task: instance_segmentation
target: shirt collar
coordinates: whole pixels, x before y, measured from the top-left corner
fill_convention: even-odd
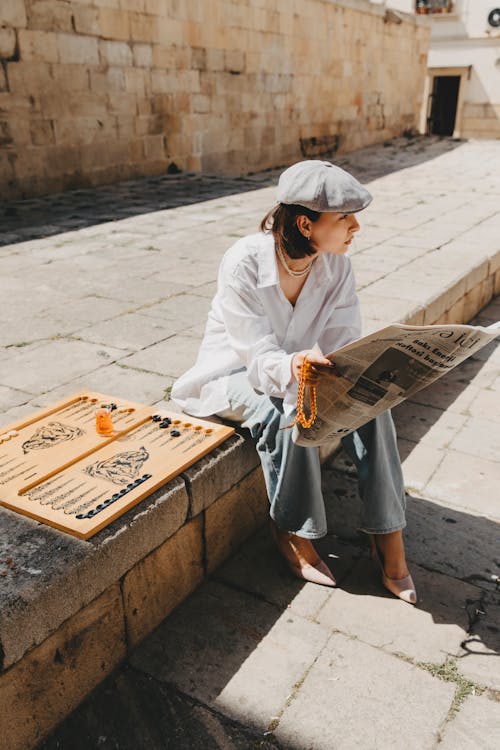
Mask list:
[[[258,271],[257,286],[258,288],[279,284],[279,279],[276,254],[274,248],[274,236],[271,231],[261,232],[260,241],[258,247]]]
[[[258,270],[257,287],[260,288],[279,284],[279,277],[277,265],[277,259],[274,247],[274,237],[271,231],[266,231],[261,233],[260,241],[258,247]],[[326,253],[323,253],[314,263],[312,271],[320,272],[322,276],[326,276],[330,281],[333,275],[330,263]]]

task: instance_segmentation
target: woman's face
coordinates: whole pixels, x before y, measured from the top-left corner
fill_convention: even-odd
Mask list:
[[[304,215],[298,216],[297,221],[298,227],[306,236],[310,235],[310,245],[319,253],[325,252],[335,254],[344,254],[349,248],[354,234],[361,228],[356,218],[355,214],[343,214],[335,212],[323,212],[317,221],[313,222]]]

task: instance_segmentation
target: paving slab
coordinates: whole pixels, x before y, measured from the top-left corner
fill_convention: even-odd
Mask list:
[[[16,407],[27,402],[32,396],[29,392],[19,390],[19,389],[6,386],[0,386],[0,401],[5,409],[8,410]]]
[[[30,345],[23,347],[19,347],[13,355],[6,361],[0,361],[0,382],[4,385],[34,393],[38,393],[40,389],[47,390],[73,380],[78,377],[119,360],[124,357],[124,350],[111,347],[107,345],[99,345],[70,339],[49,341],[45,346],[37,346],[35,352]]]
[[[441,740],[439,744],[439,750],[497,750],[500,743],[500,703],[490,700],[486,697],[471,695],[463,704],[458,715],[445,725],[442,731]]]
[[[497,379],[489,389],[478,390],[475,394],[473,389],[467,389],[472,391],[473,398],[468,406],[471,414],[480,419],[488,419],[495,415],[498,411],[498,406],[500,394],[500,380]]]
[[[428,497],[447,506],[470,511],[475,514],[481,514],[493,519],[500,520],[500,510],[498,500],[498,489],[500,481],[500,465],[498,461],[492,461],[469,455],[455,451],[448,451],[444,456],[439,466],[421,492]]]
[[[472,583],[488,591],[495,591],[497,587],[496,580],[499,564],[498,553],[499,523],[479,514],[472,514],[470,510],[458,510],[446,504],[410,495],[407,498],[407,526],[404,532],[405,546],[408,559],[429,570],[443,573],[450,576],[450,586],[454,586],[457,579]]]
[[[211,297],[209,301],[207,294],[199,294],[196,288],[189,293],[174,296],[167,300],[145,305],[141,310],[142,314],[147,316],[171,321],[176,327],[175,332],[179,332],[184,329],[205,321],[210,305]]]
[[[500,692],[500,666],[499,662],[500,644],[500,595],[490,595],[469,601],[469,611],[472,621],[468,638],[464,639],[457,654],[457,661],[459,672],[472,681],[496,691],[497,697]]]
[[[467,599],[478,600],[482,592],[472,585],[457,581],[451,587],[449,577],[428,571],[414,563],[411,567],[412,574],[419,596],[418,608],[409,604],[405,606],[382,586],[378,565],[372,560],[362,558],[332,594],[316,616],[316,620],[330,631],[339,631],[394,654],[403,654],[415,660],[440,664],[457,653],[461,643],[467,636],[469,620],[465,606]]]
[[[277,607],[211,579],[201,585],[194,595],[183,602],[130,657],[131,664],[163,682],[174,685],[182,692],[248,726],[265,732],[283,709],[295,686],[304,676],[328,638],[326,630],[295,613]]]
[[[43,312],[46,318],[60,325],[64,323],[70,327],[71,332],[75,332],[87,326],[115,318],[130,311],[131,305],[127,300],[119,299],[119,300],[96,296],[95,294],[87,294],[78,299],[73,299],[70,304],[66,303],[62,305],[53,307],[49,305]]]
[[[464,382],[460,382],[456,379],[451,379],[444,377],[439,380],[430,388],[423,389],[411,397],[411,403],[431,407],[442,410],[446,409],[447,413],[455,413],[467,415],[471,413],[469,410],[474,400],[479,396],[490,392],[470,383],[464,389]],[[480,409],[474,408],[473,413],[477,416],[482,416]]]
[[[471,583],[487,591],[495,592],[497,588],[495,580],[499,568],[498,547],[500,531],[498,522],[478,513],[472,514],[470,509],[456,509],[452,505],[427,499],[411,492],[407,497],[406,519],[408,523],[403,532],[408,559],[428,570],[443,573],[450,578],[449,585],[454,586],[457,579]],[[361,508],[361,501],[357,493],[357,482],[348,459],[340,454],[335,460],[336,470],[324,466],[323,475],[336,477],[336,486],[326,482],[323,486],[329,534],[336,534],[366,548],[368,547],[367,535],[362,532],[356,532],[355,528]],[[344,464],[348,471],[339,470]],[[337,487],[341,487],[341,495]]]
[[[464,425],[467,419],[465,415],[450,411],[414,403],[411,399],[399,405],[394,411],[397,415],[398,435],[405,439],[424,444],[438,450],[448,447],[453,439]]]
[[[185,337],[179,334],[171,336],[165,340],[121,359],[121,363],[125,366],[174,378],[178,377],[193,365],[196,359],[197,348],[192,336]]]
[[[176,329],[168,320],[156,319],[137,313],[128,313],[117,318],[92,325],[78,331],[78,338],[84,341],[112,346],[127,351],[139,351],[166,339],[175,334]]]
[[[47,406],[64,398],[70,393],[88,389],[103,393],[120,394],[121,398],[128,399],[144,404],[157,403],[165,398],[166,389],[173,384],[173,379],[150,372],[135,369],[121,363],[114,363],[71,380],[71,391],[68,384],[62,385],[31,398],[31,401],[26,405],[33,411],[40,407]],[[161,406],[167,406],[164,402]]]
[[[103,683],[88,700],[61,725],[57,741],[51,738],[39,745],[39,750],[71,747],[75,750],[88,750],[95,747],[104,750],[139,750],[146,747],[150,750],[243,750],[276,750],[278,746],[275,741],[263,739],[261,735],[253,733],[220,713],[208,708],[168,685],[160,682],[138,670],[128,667]]]
[[[435,747],[440,728],[446,717],[454,696],[454,686],[437,680],[421,669],[359,641],[336,632],[330,638],[303,681],[300,689],[283,712],[274,735],[280,743],[295,750],[306,747],[310,750],[354,750],[358,748],[382,748],[428,750]]]
[[[475,416],[469,417],[449,443],[450,451],[465,454],[495,462],[500,460],[500,424],[496,420],[500,411],[500,407],[497,408],[498,400],[495,404],[491,398],[491,409],[487,418],[477,417],[471,404],[470,411]]]
[[[401,458],[404,463],[405,486],[408,493],[417,495],[422,492],[438,469],[445,455],[445,451],[438,449],[434,446],[426,443],[410,441],[398,436],[398,446]]]

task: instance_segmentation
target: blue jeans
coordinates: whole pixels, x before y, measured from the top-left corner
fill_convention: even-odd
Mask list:
[[[288,416],[283,414],[282,400],[256,393],[249,382],[245,370],[229,375],[227,393],[231,407],[217,413],[219,417],[235,422],[248,429],[257,442],[256,446],[262,467],[270,505],[270,515],[279,527],[302,537],[313,539],[327,535],[327,521],[321,486],[321,468],[318,447],[297,446],[291,439],[292,429],[279,429],[293,423],[295,412]],[[369,533],[388,533],[405,527],[406,497],[395,429],[390,411],[386,411],[342,439],[342,445],[357,467],[359,492],[362,502],[362,509],[359,530]]]

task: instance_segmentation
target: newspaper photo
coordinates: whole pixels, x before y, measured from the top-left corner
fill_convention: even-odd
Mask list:
[[[395,406],[421,389],[432,383],[500,335],[500,322],[487,327],[458,324],[416,326],[397,324],[390,325],[325,356],[336,366],[331,371],[326,367],[317,366],[320,373],[316,386],[317,415],[312,425],[306,429],[299,423],[293,427],[292,440],[301,446],[318,446],[348,434],[384,411]],[[306,413],[310,414],[310,388],[306,387],[304,402]]]

